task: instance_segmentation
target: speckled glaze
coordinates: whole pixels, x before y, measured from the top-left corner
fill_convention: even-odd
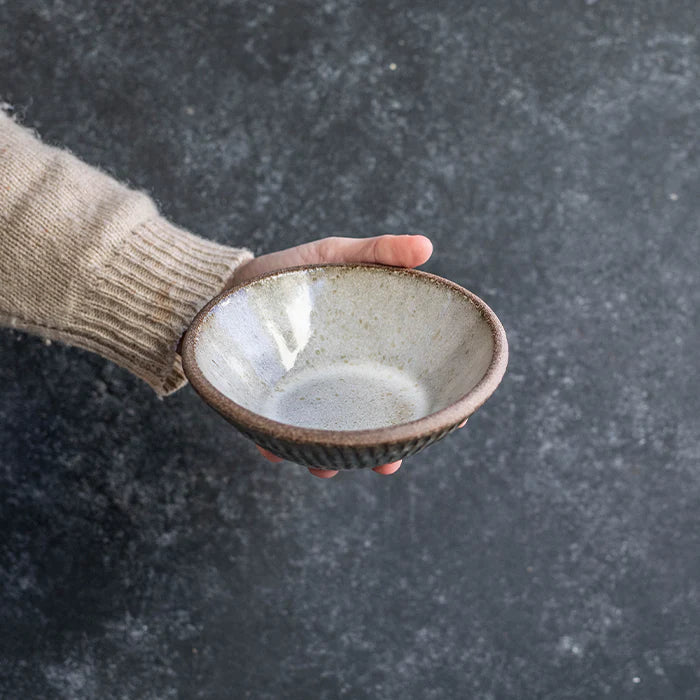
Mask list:
[[[507,342],[502,325],[484,302],[458,285],[425,272],[372,265],[309,265],[264,275],[220,294],[197,315],[183,342],[183,364],[187,377],[200,395],[249,438],[279,456],[307,466],[343,469],[375,466],[415,454],[453,430],[489,397],[501,380],[507,364]]]

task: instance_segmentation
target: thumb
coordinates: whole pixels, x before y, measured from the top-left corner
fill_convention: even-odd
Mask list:
[[[420,235],[383,235],[364,239],[340,237],[332,237],[307,244],[309,249],[300,252],[323,263],[371,263],[412,268],[425,263],[431,256],[434,247],[427,237]]]
[[[431,241],[427,237],[420,235],[383,235],[369,238],[330,237],[307,243],[288,249],[260,256],[248,262],[238,270],[234,276],[234,282],[243,282],[256,276],[284,268],[302,265],[330,263],[372,263],[405,267],[415,267],[424,263],[430,258],[433,248]]]

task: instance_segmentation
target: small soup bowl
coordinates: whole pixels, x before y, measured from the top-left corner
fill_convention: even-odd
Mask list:
[[[492,310],[478,297],[454,283],[423,271],[366,264],[330,264],[295,267],[266,274],[223,292],[200,311],[186,333],[182,350],[184,372],[199,395],[247,437],[278,456],[306,466],[336,469],[366,468],[393,462],[418,452],[450,433],[486,401],[500,383],[507,365],[508,351],[504,328]]]

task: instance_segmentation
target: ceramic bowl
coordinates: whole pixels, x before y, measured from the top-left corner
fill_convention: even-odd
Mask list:
[[[372,467],[414,454],[450,433],[493,393],[505,372],[508,352],[504,328],[483,300],[454,283],[423,271],[372,265],[309,265],[264,275],[224,292],[201,310],[186,334],[182,352],[184,372],[199,395],[249,438],[279,456],[307,466],[340,469]]]

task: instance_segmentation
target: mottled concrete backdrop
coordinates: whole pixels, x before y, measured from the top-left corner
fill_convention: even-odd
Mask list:
[[[247,245],[260,253],[330,234],[426,233],[437,248],[427,269],[463,284],[488,300],[508,329],[513,357],[504,384],[464,430],[408,462],[394,478],[354,472],[321,482],[293,464],[269,465],[188,388],[162,403],[141,382],[96,356],[4,330],[0,339],[0,698],[268,699],[629,698],[697,699],[700,695],[700,3],[696,0],[394,0],[129,2],[0,0],[0,96],[45,137],[152,194],[173,221],[221,242]]]

